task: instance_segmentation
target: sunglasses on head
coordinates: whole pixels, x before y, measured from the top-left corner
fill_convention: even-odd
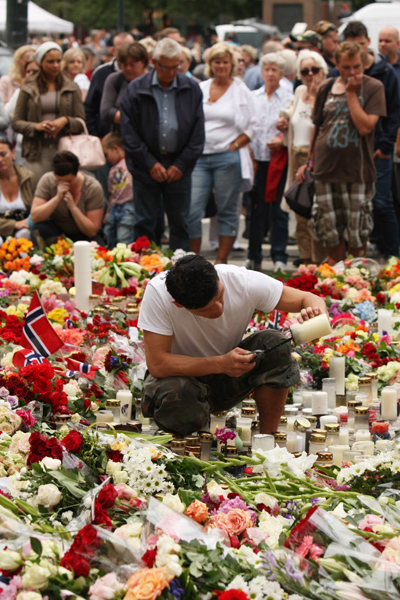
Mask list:
[[[309,75],[310,73],[314,75],[316,75],[320,72],[321,68],[316,66],[314,66],[309,69],[305,68],[300,71],[301,76],[305,77]]]

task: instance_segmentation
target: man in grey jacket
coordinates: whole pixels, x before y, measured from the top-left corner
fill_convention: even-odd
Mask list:
[[[155,70],[130,82],[121,103],[121,131],[127,165],[133,177],[134,187],[135,220],[134,224],[135,238],[145,235],[151,240],[160,243],[156,231],[157,217],[162,200],[168,217],[170,232],[170,247],[174,250],[178,248],[189,250],[188,228],[187,224],[191,190],[191,173],[204,147],[204,117],[202,105],[202,94],[199,85],[180,73],[181,46],[173,40],[166,38],[156,44],[152,61]]]

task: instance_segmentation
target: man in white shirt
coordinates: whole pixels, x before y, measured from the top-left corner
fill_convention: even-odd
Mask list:
[[[141,307],[138,326],[143,329],[148,372],[142,390],[143,415],[153,417],[160,428],[183,436],[208,427],[210,413],[228,410],[253,392],[259,412],[261,433],[271,433],[277,430],[280,416],[287,398],[288,389],[299,380],[297,363],[291,358],[291,342],[276,330],[263,330],[241,340],[255,309],[268,312],[274,309],[291,312],[300,312],[299,322],[327,312],[324,300],[310,293],[283,286],[281,282],[260,273],[229,265],[213,265],[199,255],[185,255],[168,272],[160,274],[148,283]],[[262,354],[255,354],[253,350],[264,350]]]

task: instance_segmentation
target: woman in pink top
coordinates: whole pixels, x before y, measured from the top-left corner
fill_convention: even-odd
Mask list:
[[[9,70],[9,74],[5,75],[0,78],[0,95],[4,103],[7,104],[11,98],[15,90],[21,86],[25,77],[25,68],[28,61],[33,55],[35,51],[33,47],[29,45],[24,45],[17,49],[14,54],[12,63]]]

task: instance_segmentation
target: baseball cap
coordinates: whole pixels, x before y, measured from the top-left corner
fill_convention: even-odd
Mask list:
[[[314,46],[322,53],[323,47],[323,40],[319,34],[311,30],[306,30],[303,34],[299,35],[295,35],[291,34],[290,37],[293,41],[302,42],[307,42]]]

